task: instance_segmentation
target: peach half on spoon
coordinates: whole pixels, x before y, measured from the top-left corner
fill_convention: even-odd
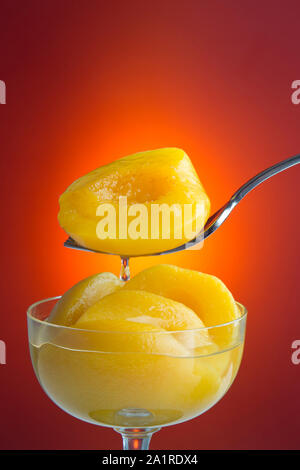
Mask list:
[[[178,247],[192,239],[203,227],[209,215],[210,201],[187,154],[179,148],[163,148],[133,154],[96,169],[78,179],[69,186],[59,199],[60,207],[58,218],[60,225],[78,245],[96,251],[121,255],[126,257],[157,253]]]

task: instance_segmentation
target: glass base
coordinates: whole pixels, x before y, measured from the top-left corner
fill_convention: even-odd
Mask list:
[[[115,428],[113,429],[122,435],[123,445],[123,450],[148,450],[151,438],[154,433],[160,430],[160,428],[140,428],[142,429],[134,428]]]
[[[153,414],[149,411],[144,409],[128,408],[124,408],[115,413],[115,420],[119,425],[121,427],[115,427],[114,430],[122,435],[123,443],[123,450],[148,450],[151,438],[154,432],[156,432],[161,429],[158,427],[146,427],[150,426],[153,419]]]

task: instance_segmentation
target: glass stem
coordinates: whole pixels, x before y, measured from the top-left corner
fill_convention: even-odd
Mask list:
[[[151,428],[135,429],[127,428],[129,429],[119,428],[115,428],[115,431],[119,432],[122,436],[123,444],[123,450],[148,450],[149,448],[150,441],[154,432],[158,431],[161,428]]]
[[[120,279],[125,282],[129,280],[130,278],[129,259],[128,257],[121,257],[121,264]]]

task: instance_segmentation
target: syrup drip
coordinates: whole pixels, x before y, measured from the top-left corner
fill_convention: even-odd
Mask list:
[[[125,282],[129,280],[130,278],[129,259],[128,257],[121,257],[121,264],[120,279]]]

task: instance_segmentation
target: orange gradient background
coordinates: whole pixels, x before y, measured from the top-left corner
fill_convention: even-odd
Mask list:
[[[0,449],[119,449],[121,438],[110,429],[93,426],[76,420],[56,407],[43,392],[34,375],[27,346],[26,307],[36,300],[60,294],[84,277],[100,271],[120,272],[118,257],[80,253],[63,247],[66,236],[57,224],[58,197],[73,180],[96,167],[133,152],[167,146],[180,146],[189,154],[212,201],[212,213],[221,206],[243,182],[261,170],[300,151],[300,107],[291,103],[291,82],[300,78],[298,41],[300,2],[168,1],[37,1],[2,0],[0,4],[0,77],[7,85],[7,105],[0,105],[1,191],[1,292],[0,337],[7,344],[7,365],[0,365]],[[295,167],[265,183],[245,198],[219,230],[209,238],[201,251],[189,251],[169,256],[142,258],[131,261],[132,274],[155,263],[171,263],[217,275],[227,284],[236,298],[247,306],[249,311],[245,353],[238,377],[222,401],[201,417],[177,426],[166,428],[153,437],[152,449],[300,449],[300,367],[291,363],[291,343],[300,337],[299,294],[299,168]]]

